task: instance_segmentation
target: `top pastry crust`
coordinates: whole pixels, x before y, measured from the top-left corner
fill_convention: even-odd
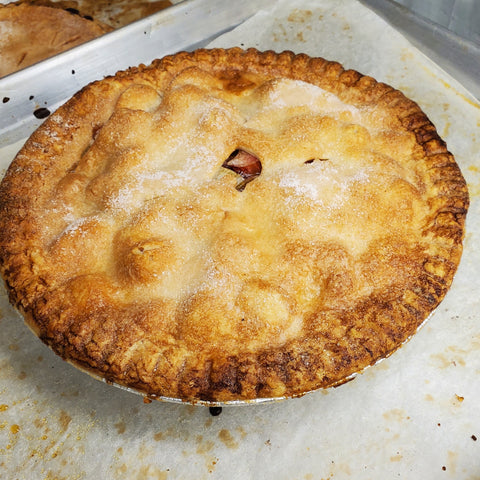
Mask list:
[[[58,8],[25,4],[0,5],[0,78],[57,54],[100,36],[111,30],[111,27],[95,21],[87,19]]]
[[[452,155],[418,105],[393,88],[322,58],[235,48],[183,52],[93,83],[75,95],[34,133],[12,163],[0,187],[0,264],[12,300],[41,339],[62,357],[100,377],[138,390],[151,397],[171,397],[191,401],[220,402],[301,395],[314,389],[336,385],[394,351],[417,330],[447,292],[460,259],[468,197],[465,181]]]

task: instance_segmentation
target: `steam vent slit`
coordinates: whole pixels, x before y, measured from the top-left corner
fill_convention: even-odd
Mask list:
[[[241,177],[235,188],[239,191],[243,191],[245,189],[246,185],[259,176],[262,170],[262,165],[259,159],[254,155],[241,149],[235,149],[223,164],[222,167],[226,168],[233,171]]]

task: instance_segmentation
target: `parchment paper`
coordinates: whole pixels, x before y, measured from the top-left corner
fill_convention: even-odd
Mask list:
[[[480,223],[480,108],[463,89],[381,20],[354,0],[280,1],[274,11],[262,12],[213,43],[217,46],[253,46],[263,49],[290,50],[333,59],[403,90],[423,107],[456,157],[470,186],[471,202],[463,261],[449,294],[425,326],[395,354],[341,387],[274,404],[224,408],[220,416],[212,416],[207,408],[155,402],[146,405],[139,396],[96,381],[62,361],[36,339],[9,306],[4,289],[0,295],[0,477],[7,479],[49,480],[58,479],[271,479],[326,480],[355,479],[480,479]],[[0,167],[4,170],[20,145],[2,149]]]

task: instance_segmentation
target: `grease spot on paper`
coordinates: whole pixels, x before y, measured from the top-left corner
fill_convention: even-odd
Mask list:
[[[219,431],[218,436],[221,441],[230,449],[237,449],[239,445],[237,441],[234,438],[228,430],[224,429],[223,429]]]
[[[401,422],[405,420],[410,420],[410,418],[403,409],[397,408],[395,408],[390,410],[383,413],[384,420],[391,421]]]

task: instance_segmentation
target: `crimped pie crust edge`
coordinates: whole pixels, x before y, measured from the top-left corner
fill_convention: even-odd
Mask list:
[[[280,53],[235,48],[183,52],[155,61],[149,66],[139,66],[87,86],[49,118],[30,138],[8,170],[0,188],[0,257],[2,273],[7,285],[11,301],[24,315],[27,322],[42,340],[61,356],[82,368],[108,380],[137,390],[149,396],[180,398],[186,401],[228,401],[260,398],[298,396],[308,391],[341,383],[351,375],[389,355],[411,336],[442,300],[450,286],[461,256],[466,212],[468,208],[468,190],[458,166],[434,127],[418,105],[393,88],[352,70],[344,70],[339,63],[286,52]],[[193,352],[181,366],[174,364],[175,355],[166,347],[161,354],[169,360],[161,367],[149,365],[148,352],[130,358],[112,355],[94,341],[95,329],[102,325],[108,337],[109,318],[123,314],[118,305],[108,305],[109,288],[100,277],[95,284],[85,285],[73,296],[61,293],[63,287],[49,284],[48,272],[42,271],[42,255],[35,243],[37,198],[41,198],[44,179],[62,168],[56,161],[69,149],[78,129],[90,129],[92,135],[114,100],[131,82],[156,85],[164,77],[171,77],[186,67],[194,65],[212,72],[248,70],[312,83],[355,105],[376,104],[398,118],[405,129],[413,133],[422,150],[425,180],[429,185],[431,220],[423,235],[431,241],[421,272],[409,289],[394,299],[370,298],[350,311],[320,313],[328,323],[329,315],[346,328],[341,338],[329,337],[329,332],[322,332],[323,337],[294,339],[280,348],[266,348],[256,353],[210,358],[208,351],[198,355]],[[88,310],[88,322],[83,318],[83,331],[66,328],[65,317],[71,323],[76,315],[84,316]],[[80,124],[59,124],[55,118],[84,118]]]

